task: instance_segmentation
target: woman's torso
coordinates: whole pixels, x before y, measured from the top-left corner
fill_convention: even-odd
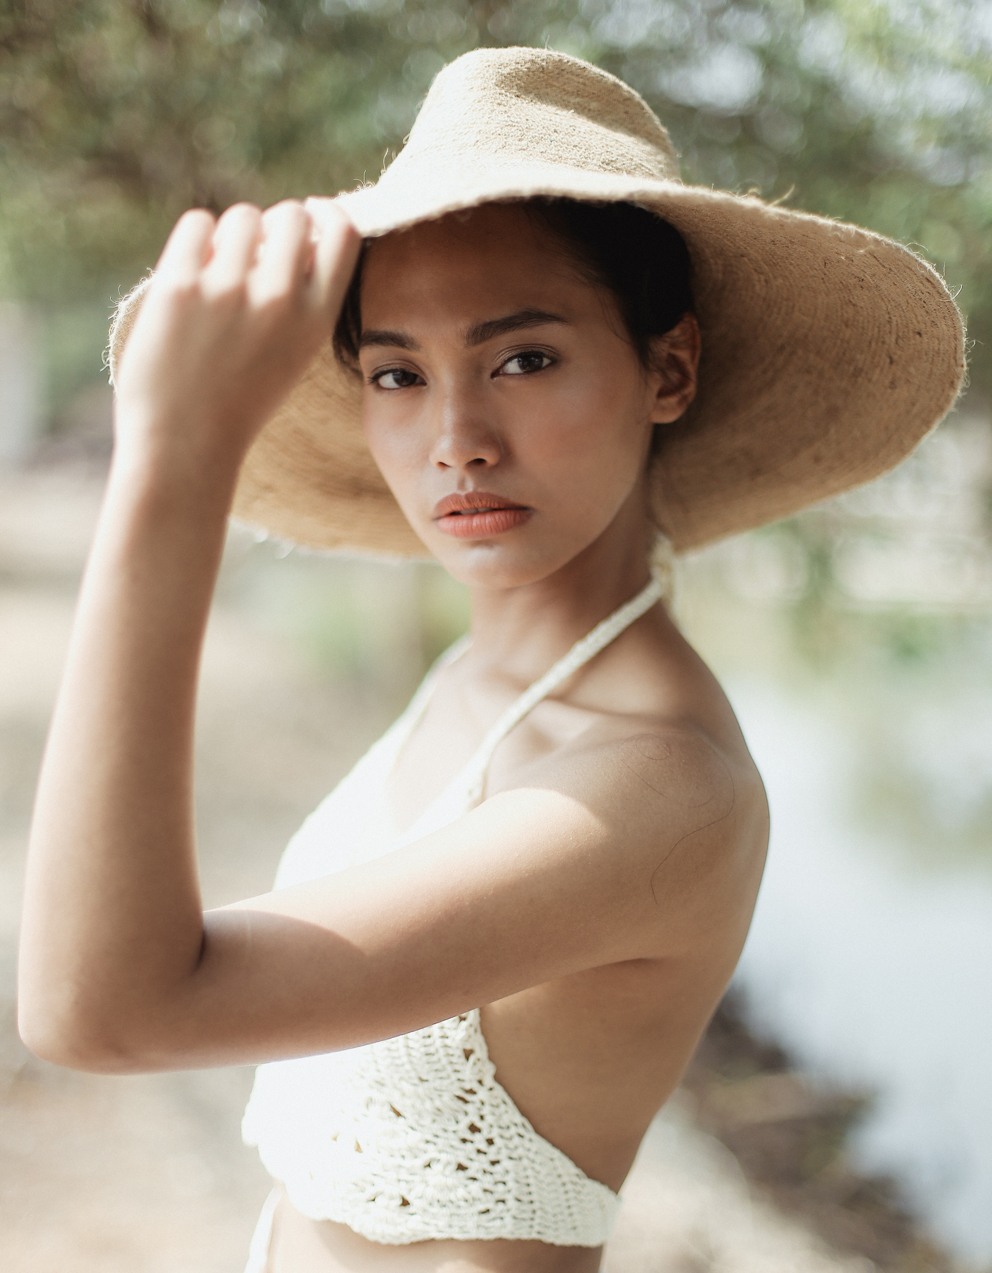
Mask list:
[[[589,1178],[617,1191],[626,1175],[649,1122],[676,1085],[735,964],[752,911],[764,855],[764,801],[761,786],[729,706],[714,679],[658,607],[533,710],[502,740],[487,769],[485,796],[541,781],[542,766],[565,764],[589,745],[659,727],[699,731],[719,752],[730,773],[737,799],[737,816],[728,823],[728,833],[749,838],[750,874],[737,904],[714,931],[698,932],[677,957],[657,958],[646,947],[643,959],[607,966],[541,985],[481,1007],[482,1031],[501,1086],[540,1136],[561,1151]],[[342,1224],[307,1219],[283,1197],[276,1214],[269,1273],[359,1273],[396,1269],[398,1273],[434,1270],[590,1273],[600,1264],[596,1249],[511,1240],[417,1242],[385,1246],[362,1237]],[[526,681],[494,676],[464,657],[441,673],[421,718],[391,765],[383,812],[401,833],[411,828],[465,763],[498,715],[526,688]]]

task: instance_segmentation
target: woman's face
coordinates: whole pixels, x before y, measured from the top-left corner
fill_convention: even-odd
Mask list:
[[[369,449],[418,536],[455,578],[475,586],[514,587],[548,577],[604,535],[637,536],[641,552],[648,540],[643,478],[654,423],[677,419],[691,397],[691,386],[674,389],[670,375],[644,371],[609,293],[586,282],[558,245],[512,205],[491,205],[373,240],[365,258],[361,289],[363,414]]]

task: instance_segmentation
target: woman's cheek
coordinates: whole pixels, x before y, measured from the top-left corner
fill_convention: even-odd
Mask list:
[[[582,411],[577,408],[574,416],[558,418],[555,429],[546,435],[549,468],[556,472],[558,489],[569,492],[568,505],[583,523],[602,529],[609,523],[643,478],[650,437],[650,425],[641,419],[637,410],[619,394],[613,398],[607,394],[586,401]]]
[[[623,386],[590,379],[590,383],[578,385],[567,394],[557,396],[544,404],[535,402],[534,420],[518,432],[530,455],[544,465],[553,464],[558,471],[576,470],[589,475],[594,484],[606,477],[635,474],[642,464],[648,428],[633,409]]]
[[[401,402],[392,402],[382,390],[377,395],[373,390],[367,389],[362,414],[364,432],[369,449],[384,475],[389,471],[406,469],[414,462],[420,442],[416,419],[411,417],[409,411],[403,411]]]
[[[407,519],[415,526],[416,510],[415,494],[418,478],[423,466],[420,443],[415,428],[399,427],[399,422],[389,419],[387,413],[366,406],[363,410],[363,424],[366,441],[373,459]]]

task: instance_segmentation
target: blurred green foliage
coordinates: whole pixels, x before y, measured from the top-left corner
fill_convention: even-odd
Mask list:
[[[645,95],[673,132],[687,179],[786,198],[795,206],[857,221],[923,249],[947,274],[971,320],[974,380],[992,385],[992,93],[992,24],[984,0],[764,0],[758,3],[694,0],[273,0],[3,0],[0,4],[0,287],[6,294],[52,305],[100,295],[104,303],[151,265],[173,220],[192,203],[219,210],[238,198],[267,203],[289,194],[331,193],[375,175],[400,145],[433,76],[445,61],[477,45],[546,44],[585,56],[623,77]]]

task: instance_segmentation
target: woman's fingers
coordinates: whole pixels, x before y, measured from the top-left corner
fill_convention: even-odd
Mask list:
[[[317,239],[312,272],[309,281],[311,298],[316,307],[329,315],[331,322],[335,319],[354,271],[362,241],[356,228],[334,200],[325,198],[308,198],[304,206],[312,218],[317,230]]]
[[[313,254],[312,233],[312,221],[302,204],[294,200],[286,200],[266,210],[262,217],[262,243],[254,275],[252,288],[254,299],[263,302],[284,295],[298,287],[306,277]]]
[[[213,256],[203,271],[207,291],[227,292],[244,284],[250,272],[255,266],[262,234],[262,215],[258,208],[249,204],[234,204],[224,212],[217,223],[213,238]]]
[[[264,212],[248,204],[234,205],[217,221],[206,211],[191,211],[180,218],[158,263],[163,285],[154,287],[130,336],[117,380],[120,419],[131,418],[130,436],[138,437],[142,428],[161,447],[173,446],[186,458],[194,451],[216,457],[227,449],[234,464],[327,339],[356,262],[362,240],[350,222],[331,200],[315,200],[308,206],[289,200]]]
[[[183,214],[176,223],[163,249],[155,270],[156,276],[166,276],[180,285],[191,285],[196,281],[204,265],[210,258],[216,222],[212,214],[202,209],[192,209]]]
[[[313,308],[325,314],[337,312],[357,260],[361,239],[351,222],[331,198],[310,198],[303,204],[289,199],[262,212],[251,204],[237,204],[227,209],[217,222],[204,210],[190,210],[177,221],[156,270],[181,286],[202,283],[206,294],[225,293],[246,284],[253,303],[262,304],[302,289]]]

